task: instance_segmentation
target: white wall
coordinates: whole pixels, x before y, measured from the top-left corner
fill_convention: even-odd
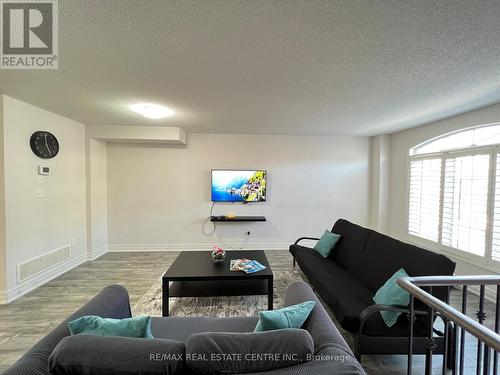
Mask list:
[[[6,223],[7,291],[10,299],[16,297],[42,282],[86,260],[86,186],[85,163],[85,125],[3,95],[3,106],[4,118],[3,125],[5,168],[5,205]],[[16,274],[16,264],[72,243],[71,261],[60,266],[48,275],[43,275],[30,283],[18,285]],[[60,151],[57,157],[49,160],[41,160],[33,154],[29,145],[29,140],[32,133],[38,130],[48,130],[57,136],[60,144]],[[38,182],[37,165],[48,165],[52,170],[51,176],[46,176],[43,185]],[[35,191],[38,187],[45,189],[45,198],[35,198]]]
[[[389,197],[390,159],[390,135],[378,135],[370,138],[370,163],[371,167],[370,196],[370,227],[375,230],[386,233],[387,229],[389,216]]]
[[[414,238],[410,237],[407,232],[408,162],[409,149],[422,142],[441,135],[454,131],[473,126],[482,125],[491,123],[500,122],[500,104],[498,104],[481,109],[423,126],[393,134],[391,138],[390,165],[390,182],[389,195],[390,193],[389,227],[388,234],[402,240],[415,242]],[[490,273],[491,271],[466,262],[459,256],[452,256],[457,262],[457,274],[479,274]],[[429,244],[425,244],[425,247],[430,248]]]
[[[105,142],[87,138],[87,177],[87,227],[88,249],[88,259],[95,259],[106,252],[108,236],[107,227],[107,146]]]
[[[243,224],[238,223],[218,224],[218,232],[225,243],[237,245],[243,242],[246,230],[250,230],[249,248],[264,244],[271,248],[283,248],[302,235],[320,235],[325,228],[330,229],[336,218],[343,217],[364,225],[368,223],[369,138],[351,137],[256,136],[189,134],[187,146],[108,144],[108,224],[110,249],[166,249],[203,248],[219,241],[215,237],[207,238],[201,232],[202,221],[210,214],[210,170],[220,168],[247,169],[260,168],[268,170],[268,202],[249,204],[216,204],[214,214],[266,215],[268,222]]]

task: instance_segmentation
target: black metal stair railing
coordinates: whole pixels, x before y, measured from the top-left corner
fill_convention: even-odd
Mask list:
[[[500,319],[500,276],[487,275],[485,276],[443,276],[411,277],[399,279],[397,284],[410,293],[410,303],[409,307],[410,323],[408,346],[408,363],[407,374],[412,375],[413,359],[413,324],[415,316],[414,306],[415,298],[425,304],[429,311],[430,322],[434,322],[434,318],[438,316],[444,321],[445,352],[443,356],[442,374],[447,374],[449,367],[453,375],[457,374],[464,375],[466,370],[464,366],[466,346],[466,332],[473,336],[477,341],[476,375],[498,375],[498,353],[500,349],[500,337],[499,333]],[[449,300],[442,301],[432,295],[432,287],[448,287],[448,297],[451,288],[462,288],[462,305],[460,311],[449,305]],[[483,325],[487,317],[485,309],[485,286],[496,286],[494,330]],[[479,300],[478,309],[476,313],[477,321],[467,316],[467,306],[468,286],[479,286]],[[433,324],[430,324],[426,348],[425,369],[425,375],[432,375],[432,361],[435,348]],[[448,356],[447,350],[454,350],[453,356]],[[455,363],[447,363],[448,358],[452,358]],[[452,337],[452,344],[448,343]]]

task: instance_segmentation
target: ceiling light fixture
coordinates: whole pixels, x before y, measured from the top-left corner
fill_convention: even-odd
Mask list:
[[[153,119],[159,119],[171,116],[175,113],[173,110],[167,107],[155,104],[149,103],[136,103],[138,104],[133,104],[129,106],[131,110],[144,116],[145,117]]]

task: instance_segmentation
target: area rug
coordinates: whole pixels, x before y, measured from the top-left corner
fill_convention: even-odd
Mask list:
[[[196,297],[170,298],[170,315],[175,316],[199,316],[222,317],[251,316],[256,316],[260,310],[267,310],[267,296],[241,296],[219,297]],[[143,315],[158,316],[162,316],[162,280],[158,279],[132,309],[133,316]],[[292,271],[280,271],[274,272],[274,309],[282,308],[286,290],[291,283],[302,280],[301,274],[295,270]]]

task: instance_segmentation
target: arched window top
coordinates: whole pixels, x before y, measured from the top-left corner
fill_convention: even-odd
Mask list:
[[[450,150],[460,149],[500,144],[500,123],[492,124],[469,128],[443,135],[424,142],[410,149],[410,155],[417,155],[444,152]]]

